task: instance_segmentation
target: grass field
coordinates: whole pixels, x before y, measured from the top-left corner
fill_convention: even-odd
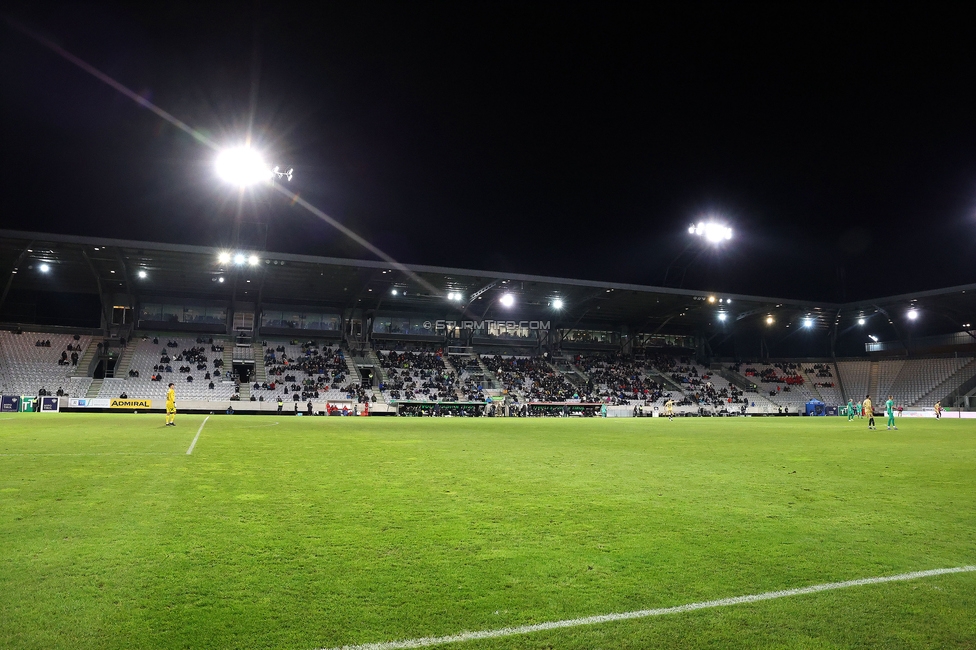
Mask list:
[[[204,417],[180,415],[177,428],[163,428],[161,415],[23,414],[0,417],[0,648],[277,648],[300,650],[431,636],[674,605],[850,579],[976,564],[976,427],[971,421],[900,420],[900,431],[872,430],[844,418],[632,420],[209,417],[191,456],[186,453]],[[678,614],[451,645],[457,648],[976,648],[976,573],[962,573]]]

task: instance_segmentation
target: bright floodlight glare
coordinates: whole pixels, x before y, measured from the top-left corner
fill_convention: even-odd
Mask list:
[[[216,162],[217,174],[228,183],[243,187],[271,179],[272,175],[271,169],[263,160],[259,153],[248,147],[237,147],[222,151],[218,156]]]
[[[221,252],[218,256],[218,261],[223,264],[227,264],[231,261],[231,257],[230,253],[226,252]]]
[[[221,283],[223,283],[225,279],[222,276],[218,278],[218,282]]]
[[[913,309],[909,311],[907,315],[910,320],[916,320],[918,316],[918,312],[914,309]]]
[[[147,277],[147,274],[145,270],[139,270],[137,274],[139,278],[143,279]]]
[[[507,293],[501,297],[500,302],[504,307],[509,308],[513,306],[515,302],[515,298],[513,294]]]
[[[243,254],[239,253],[235,255],[234,256],[234,263],[238,265],[242,265],[246,262],[246,258]]]
[[[397,289],[392,289],[391,293],[395,296],[399,294],[398,293]]]
[[[708,298],[708,302],[711,303],[715,303],[716,299],[715,296],[709,296]]]
[[[727,317],[726,313],[722,312],[721,311],[718,315],[718,318],[719,320],[724,322],[727,318]]]
[[[50,270],[50,266],[46,263],[42,263],[39,267],[39,269],[42,273],[46,273]]]
[[[248,264],[252,266],[257,266],[260,262],[260,261],[259,257],[255,255],[251,255],[248,259]]]
[[[813,319],[809,318],[805,319],[804,320],[804,327],[810,328],[814,325]]]
[[[878,342],[878,337],[874,335],[868,335],[871,340],[875,342]]]
[[[713,222],[701,222],[696,225],[689,227],[689,233],[698,236],[703,237],[708,241],[712,243],[718,243],[725,240],[730,240],[732,237],[732,229],[724,225]]]
[[[768,325],[772,325],[774,322],[774,320],[772,316],[767,316],[766,320],[766,324]]]
[[[564,304],[563,300],[558,298],[556,298],[553,302],[552,304],[554,308],[558,310],[563,308]]]
[[[864,325],[866,321],[865,318],[862,317],[857,320],[858,325]]]

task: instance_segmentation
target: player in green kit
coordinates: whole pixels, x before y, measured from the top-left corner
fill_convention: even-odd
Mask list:
[[[854,408],[853,400],[849,399],[847,406],[847,413],[849,422],[853,420],[855,411]]]
[[[895,426],[894,413],[894,405],[893,396],[889,395],[885,405],[887,420],[887,430],[893,430],[891,429],[897,430],[897,426]]]
[[[856,416],[859,418],[863,417],[862,416],[862,407],[861,403],[854,404]]]

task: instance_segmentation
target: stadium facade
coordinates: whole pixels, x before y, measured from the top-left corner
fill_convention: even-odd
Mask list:
[[[966,405],[974,369],[976,284],[843,304],[421,265],[392,266],[384,262],[4,230],[0,232],[0,266],[6,275],[0,302],[0,320],[6,330],[90,337],[90,349],[79,351],[73,377],[125,381],[131,364],[119,342],[167,335],[231,348],[226,365],[248,384],[260,376],[268,341],[296,342],[314,340],[351,356],[343,380],[375,386],[383,375],[376,352],[409,348],[439,350],[470,357],[539,358],[583,387],[589,378],[572,360],[618,357],[643,363],[662,355],[685,359],[703,373],[728,366],[734,360],[776,368],[776,362],[828,363],[841,384],[845,362],[868,363],[868,388],[883,386],[889,372],[876,364],[906,364],[938,359],[957,359],[932,375],[936,386],[920,385],[918,399],[945,398]],[[802,395],[830,403],[852,397],[863,387],[859,377],[848,386],[823,386]],[[479,386],[498,384],[496,374],[478,362]],[[725,377],[728,385],[747,389],[757,373]]]

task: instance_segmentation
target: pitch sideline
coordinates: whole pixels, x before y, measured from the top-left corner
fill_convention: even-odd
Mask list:
[[[209,414],[201,424],[197,432],[186,453],[186,455],[191,455],[194,448],[206,423],[209,418]]]
[[[405,640],[349,645],[319,650],[395,650],[430,647],[444,644],[528,634],[534,632],[551,630],[695,611],[704,609],[770,600],[787,597],[867,585],[910,580],[941,575],[976,571],[976,566],[966,566],[919,571],[888,576],[858,579],[841,582],[827,583],[798,588],[692,603],[671,607],[593,616],[513,627],[462,633],[438,637],[425,637]]]

